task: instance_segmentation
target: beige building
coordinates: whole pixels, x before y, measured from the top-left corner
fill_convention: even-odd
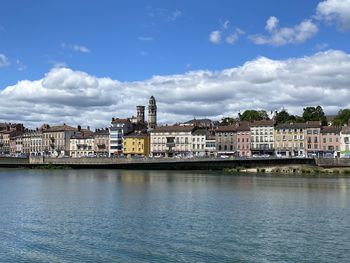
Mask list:
[[[274,138],[274,145],[275,151],[277,156],[294,157],[301,156],[305,156],[305,135],[306,123],[285,123],[276,125],[275,129]]]
[[[105,156],[103,157],[107,157],[109,154],[109,135],[110,137],[109,129],[107,128],[103,129],[96,129],[94,135],[94,144],[95,154],[100,157]]]
[[[89,157],[94,156],[94,148],[95,144],[94,139],[94,133],[89,130],[85,130],[83,131],[81,130],[76,132],[76,134],[72,135],[70,139],[70,145],[69,143],[70,151],[70,157],[76,158],[83,157]]]
[[[151,131],[150,135],[151,137],[151,155],[154,157],[173,157],[177,156],[182,157],[192,157],[193,155],[192,148],[193,150],[192,139],[192,133],[196,128],[192,126],[180,126],[176,125],[174,126],[164,126],[158,127]]]
[[[45,155],[60,156],[69,156],[70,146],[70,138],[76,133],[78,129],[65,124],[62,125],[49,127],[49,128],[43,131],[43,145],[43,150],[45,154]]]

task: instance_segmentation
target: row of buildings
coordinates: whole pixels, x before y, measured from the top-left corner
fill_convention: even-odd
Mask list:
[[[214,125],[210,120],[195,120],[174,125],[157,126],[157,105],[154,97],[149,98],[148,113],[148,121],[145,121],[145,106],[136,106],[137,116],[125,119],[113,118],[109,127],[92,131],[89,127],[84,129],[80,126],[74,127],[65,124],[56,126],[43,125],[35,130],[28,130],[21,124],[0,124],[0,154],[21,155],[37,155],[78,157],[91,156],[124,156],[189,158],[194,157],[226,157],[230,156],[243,157],[266,156],[291,157],[350,157],[350,125],[341,127],[331,126],[322,126],[320,122],[293,123],[275,124],[274,120],[266,120],[251,122],[240,122],[227,126]]]

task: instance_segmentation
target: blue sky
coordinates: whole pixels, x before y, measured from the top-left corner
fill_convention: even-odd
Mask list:
[[[50,1],[38,0],[34,1],[2,0],[0,4],[1,15],[0,20],[0,91],[23,80],[35,81],[43,79],[54,69],[67,69],[82,72],[97,78],[108,77],[116,82],[131,83],[150,80],[154,76],[172,76],[207,70],[213,73],[227,69],[238,68],[248,62],[255,61],[261,57],[284,62],[290,59],[300,59],[313,56],[317,53],[332,50],[343,52],[345,56],[349,53],[350,41],[350,0],[303,0],[283,1],[279,0],[211,1],[188,0],[170,1],[114,1],[110,0],[98,1]],[[225,112],[229,114],[236,112],[237,108]],[[160,96],[160,102],[167,100]],[[304,105],[298,101],[295,106]],[[4,120],[10,117],[0,116]],[[28,121],[34,122],[30,117]]]
[[[154,75],[176,74],[198,69],[218,70],[240,65],[259,56],[266,56],[273,59],[279,59],[309,55],[326,45],[329,48],[349,51],[349,33],[338,32],[334,27],[321,24],[317,35],[304,43],[287,45],[278,47],[267,45],[256,45],[247,39],[246,35],[264,33],[265,22],[271,16],[276,16],[281,26],[290,27],[314,15],[318,1],[313,0],[281,1],[277,0],[215,1],[67,1],[5,1],[0,2],[0,8],[3,12],[0,18],[0,52],[8,58],[10,65],[0,70],[0,87],[11,85],[22,79],[39,79],[56,64],[63,64],[77,70],[82,70],[98,76],[107,76],[124,81],[129,81],[146,79]],[[229,21],[229,31],[239,28],[247,33],[233,44],[213,44],[207,40],[210,32],[222,28],[225,21]],[[86,47],[90,52],[84,53],[72,49],[74,45]]]

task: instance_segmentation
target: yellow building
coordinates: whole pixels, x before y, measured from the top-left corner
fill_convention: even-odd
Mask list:
[[[137,131],[124,136],[123,139],[123,154],[129,156],[127,157],[137,156],[148,157],[150,153],[150,138],[149,134]]]

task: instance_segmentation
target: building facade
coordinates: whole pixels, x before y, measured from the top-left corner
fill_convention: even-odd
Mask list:
[[[196,128],[192,126],[175,126],[164,126],[158,127],[150,132],[151,142],[151,156],[156,157],[193,157],[192,147],[192,133]]]
[[[236,154],[237,152],[237,129],[236,125],[230,125],[228,126],[219,126],[215,131],[216,147],[217,155],[220,156],[232,156]]]
[[[112,118],[111,127],[110,125],[109,151],[109,155],[111,156],[115,156],[122,155],[123,153],[123,136],[133,131],[133,126],[129,119],[126,119]]]
[[[95,154],[99,157],[105,157],[109,156],[109,139],[110,135],[108,127],[104,129],[96,129],[94,135],[94,146]]]
[[[321,146],[321,123],[317,121],[306,122],[305,133],[305,140],[304,142],[306,147],[305,152],[306,152],[306,156],[311,157],[319,157],[323,155],[323,152]]]
[[[274,153],[274,121],[272,120],[263,120],[261,121],[257,121],[253,122],[250,126],[251,136],[251,140],[250,138],[251,144],[250,149],[253,156],[267,155],[272,156]]]
[[[94,155],[94,144],[95,146],[94,140],[94,136],[93,132],[89,131],[79,131],[75,133],[77,134],[72,135],[70,139],[70,145],[69,143],[70,149],[70,157],[74,158],[87,157],[93,157]]]
[[[277,157],[301,157],[305,156],[305,135],[306,123],[285,123],[276,125],[275,129],[274,138],[274,146]]]
[[[236,129],[237,135],[237,156],[242,157],[249,157],[251,156],[250,147],[251,143],[250,141],[251,137],[250,128],[247,124],[243,125],[239,125]]]
[[[323,157],[340,157],[340,144],[341,140],[340,137],[341,127],[330,126],[326,126],[321,128],[321,148],[323,152]]]
[[[70,156],[69,152],[70,150],[70,138],[76,133],[78,129],[65,124],[58,126],[52,126],[45,130],[43,130],[43,135],[42,139],[43,151],[45,155],[56,156]]]
[[[195,129],[192,134],[192,148],[193,156],[196,157],[204,157],[206,154],[206,145],[207,129],[201,128],[197,128],[199,129]]]
[[[140,131],[136,131],[131,133],[124,136],[123,139],[123,153],[129,157],[135,157],[133,156],[144,157],[148,157],[150,154],[150,137],[148,133]]]

